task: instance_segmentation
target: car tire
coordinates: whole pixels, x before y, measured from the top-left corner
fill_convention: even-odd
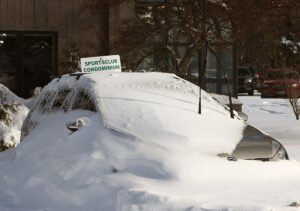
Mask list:
[[[253,96],[254,94],[254,90],[249,90],[248,93],[248,95]]]

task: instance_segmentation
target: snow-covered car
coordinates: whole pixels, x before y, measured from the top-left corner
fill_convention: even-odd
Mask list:
[[[134,116],[140,107],[136,107],[136,102],[144,102],[146,108],[151,104],[165,104],[164,100],[156,99],[154,101],[151,95],[157,95],[157,91],[165,89],[169,89],[170,95],[169,97],[163,95],[163,91],[159,96],[165,98],[171,98],[172,94],[175,96],[182,92],[193,95],[197,92],[192,85],[186,81],[173,75],[168,75],[156,73],[154,75],[133,73],[124,73],[120,75],[115,73],[101,74],[98,80],[94,79],[92,75],[87,75],[79,73],[65,76],[61,79],[56,79],[49,84],[40,96],[35,107],[31,111],[23,124],[22,133],[22,138],[26,136],[39,123],[39,117],[49,113],[53,113],[61,111],[66,112],[74,110],[84,110],[101,114],[100,118],[111,130],[126,134],[133,135],[139,133],[140,128],[136,128],[131,126],[137,124],[141,127],[152,128],[151,124],[158,124],[159,120],[154,121],[144,122]],[[277,141],[252,126],[248,125],[244,128],[242,138],[232,153],[219,153],[222,157],[226,156],[229,160],[235,160],[240,159],[270,161],[273,160],[288,159],[288,154],[282,145]],[[66,126],[70,131],[74,132],[85,126],[89,120],[85,117],[75,119],[70,119]],[[225,114],[229,113],[224,106],[218,104],[208,95],[204,95],[205,101],[208,101]],[[191,109],[187,100],[178,96],[175,100],[183,100],[182,107],[186,109]],[[113,104],[121,100],[126,101],[127,110]],[[151,78],[158,75],[168,78],[167,80],[153,79]],[[120,95],[121,91],[119,87],[125,86],[128,93],[124,93]],[[97,90],[93,89],[93,84],[99,85]],[[150,98],[146,97],[146,92],[150,92]],[[157,110],[155,114],[150,112],[146,115],[157,115]],[[131,92],[141,92],[136,93],[132,96]],[[140,134],[142,139],[145,134]],[[131,86],[127,83],[131,81]],[[171,115],[167,118],[172,119]],[[176,117],[176,113],[172,114]],[[131,80],[136,79],[136,81]]]
[[[228,108],[220,104],[204,91],[202,93],[202,114],[198,115],[199,88],[173,74],[161,73],[124,73],[102,72],[101,73],[65,75],[54,80],[46,86],[38,96],[23,125],[22,132],[23,140],[16,148],[0,153],[0,210],[158,210],[201,210],[206,209],[261,210],[257,207],[271,207],[267,202],[276,207],[283,207],[288,202],[293,203],[299,195],[299,184],[300,170],[295,170],[300,166],[292,161],[284,161],[288,157],[282,145],[272,139],[266,140],[263,133],[252,127],[248,127],[237,115],[231,120]],[[281,160],[278,162],[267,162],[251,161],[247,159],[270,160]]]

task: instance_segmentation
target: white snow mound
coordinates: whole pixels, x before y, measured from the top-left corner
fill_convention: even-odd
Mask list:
[[[198,115],[198,87],[171,74],[155,73],[112,73],[107,72],[80,76],[78,80],[74,77],[65,76],[52,82],[44,88],[37,100],[36,110],[30,114],[38,123],[16,148],[0,153],[0,210],[137,210],[280,210],[287,209],[287,205],[299,199],[300,191],[300,169],[298,164],[290,161],[274,162],[260,162],[246,161],[230,162],[215,155],[219,153],[231,152],[240,139],[245,124],[239,119],[230,119],[228,111],[204,92],[202,96],[203,114]],[[85,110],[72,109],[76,103],[77,90],[69,92],[60,105],[61,110],[52,113],[50,104],[58,93],[48,96],[49,91],[64,87],[81,90],[89,90],[90,96],[96,107],[96,112]],[[85,119],[87,123],[74,132],[67,129],[66,124],[75,119]],[[43,106],[42,99],[50,100]]]

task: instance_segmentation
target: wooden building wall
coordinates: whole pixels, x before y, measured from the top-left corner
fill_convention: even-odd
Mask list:
[[[92,15],[86,7],[87,0],[0,0],[0,31],[52,31],[58,33],[58,63],[64,60],[65,56],[64,52],[72,50],[72,46],[79,49],[79,52],[82,57],[100,55],[106,54],[106,47],[100,44],[108,38],[102,36],[106,34],[103,30],[108,29],[105,22],[107,19],[100,14],[96,15]],[[59,64],[59,74],[64,73]]]

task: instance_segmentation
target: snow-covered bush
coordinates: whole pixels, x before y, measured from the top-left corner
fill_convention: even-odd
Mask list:
[[[28,113],[28,109],[25,105],[21,104],[14,104],[10,103],[12,104],[4,104],[0,105],[0,151],[3,151],[7,149],[15,147],[16,145],[20,143],[20,131],[23,121]]]
[[[10,148],[14,147],[20,143],[20,137],[22,124],[27,115],[29,109],[25,106],[26,101],[23,99],[18,97],[14,94],[7,88],[4,85],[0,84],[0,152]]]

